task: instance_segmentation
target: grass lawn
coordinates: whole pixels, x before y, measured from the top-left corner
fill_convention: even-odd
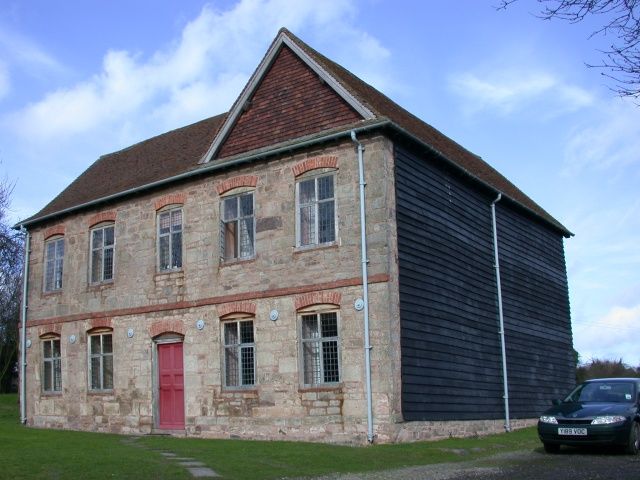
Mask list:
[[[159,452],[166,451],[202,462],[227,479],[270,479],[319,475],[335,472],[359,472],[447,462],[465,461],[511,450],[532,449],[540,447],[534,428],[530,428],[510,433],[470,439],[458,439],[397,445],[379,445],[364,447],[350,447],[294,442],[184,439],[167,437],[141,437],[131,443],[126,436],[78,432],[46,430],[27,428],[19,425],[17,395],[0,395],[0,478],[15,479],[157,479],[188,479],[193,477],[174,460],[163,457]]]

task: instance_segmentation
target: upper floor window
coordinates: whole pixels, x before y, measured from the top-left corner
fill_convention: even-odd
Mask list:
[[[61,392],[61,352],[60,337],[52,337],[43,339],[42,343],[43,349],[43,368],[42,388],[45,393]]]
[[[303,384],[310,386],[315,386],[330,383],[340,382],[338,319],[337,312],[321,313],[305,314],[301,315],[301,343],[303,367]]]
[[[334,242],[336,237],[334,183],[334,174],[330,174],[299,181],[296,185],[296,202],[297,246],[315,245]]]
[[[44,288],[45,292],[60,290],[63,286],[63,265],[65,244],[64,243],[64,237],[56,237],[45,242],[45,273]]]
[[[224,336],[224,387],[240,387],[251,386],[255,384],[255,358],[254,325],[252,320],[245,321],[223,322]]]
[[[162,211],[158,213],[158,263],[160,271],[164,271],[182,268],[182,243],[183,221],[183,212],[181,207],[177,207]]]
[[[90,269],[90,282],[94,284],[113,280],[114,266],[114,248],[115,244],[114,231],[114,224],[110,224],[97,227],[91,230],[91,246]]]
[[[221,204],[221,257],[226,260],[252,257],[254,253],[255,223],[254,220],[254,198],[252,192],[224,198]]]
[[[109,331],[89,335],[89,381],[91,390],[109,390],[113,389],[113,352],[112,333],[110,329]]]

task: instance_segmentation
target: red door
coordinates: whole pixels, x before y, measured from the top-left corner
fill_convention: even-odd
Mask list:
[[[183,343],[169,343],[167,344],[158,344],[159,391],[159,428],[164,429],[184,429],[184,393],[183,370]]]

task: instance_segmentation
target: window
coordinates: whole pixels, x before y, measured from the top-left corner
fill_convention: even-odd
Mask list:
[[[224,383],[225,387],[238,387],[251,386],[255,384],[255,347],[254,338],[253,321],[248,321],[226,322],[223,324],[224,334]]]
[[[297,207],[297,242],[298,246],[314,245],[328,243],[335,241],[335,209],[334,186],[334,174],[309,179],[298,182],[296,199]]]
[[[174,208],[159,213],[158,218],[158,241],[159,263],[159,270],[164,271],[182,268],[182,231],[183,227],[182,208]]]
[[[301,318],[302,322],[302,346],[303,368],[303,384],[308,385],[318,385],[328,383],[335,383],[340,382],[338,344],[339,340],[338,333],[337,312],[314,314],[303,314]]]
[[[60,338],[51,338],[43,340],[43,391],[47,393],[60,392],[61,390],[61,361]]]
[[[91,390],[109,390],[113,389],[113,356],[112,333],[106,333],[94,334],[89,336],[89,378]]]
[[[114,225],[106,225],[91,230],[90,282],[94,284],[113,280],[114,260],[114,247],[115,243],[114,232]]]
[[[226,260],[250,257],[254,255],[254,206],[253,193],[246,193],[240,195],[224,198],[221,205],[221,257]]]
[[[45,277],[44,288],[45,292],[55,291],[62,289],[63,262],[64,256],[64,237],[58,237],[45,242]]]

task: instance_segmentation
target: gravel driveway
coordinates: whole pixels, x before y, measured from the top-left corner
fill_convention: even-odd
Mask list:
[[[630,456],[613,451],[566,449],[555,455],[546,454],[541,449],[525,450],[507,453],[469,462],[432,465],[369,473],[315,477],[315,480],[481,480],[594,480],[640,480],[640,456]]]

